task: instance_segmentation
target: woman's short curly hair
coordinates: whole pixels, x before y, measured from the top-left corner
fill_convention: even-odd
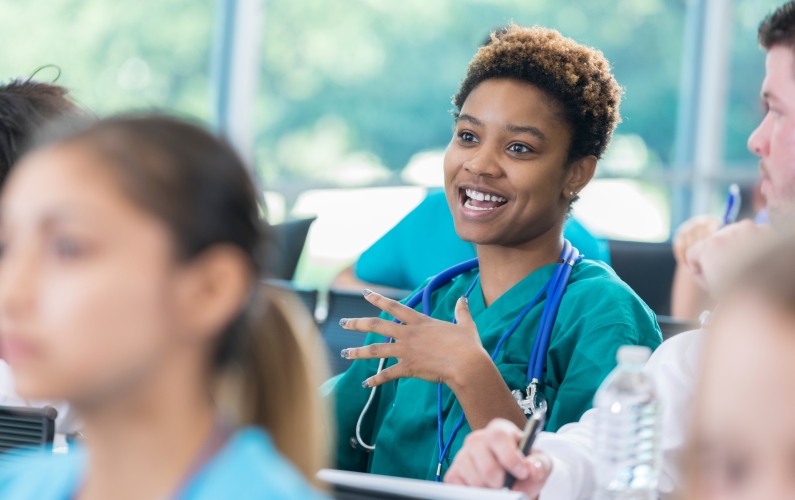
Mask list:
[[[573,160],[592,155],[600,159],[608,145],[614,129],[620,122],[619,105],[623,92],[611,72],[610,64],[600,51],[578,43],[555,30],[539,27],[527,28],[512,24],[505,29],[492,33],[490,42],[479,49],[470,63],[465,77],[452,101],[459,113],[472,90],[485,80],[496,78],[510,78],[530,83],[555,99],[559,104],[572,131],[572,137],[568,157]]]

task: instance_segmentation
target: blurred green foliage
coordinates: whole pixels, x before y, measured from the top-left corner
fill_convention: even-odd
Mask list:
[[[600,48],[612,63],[617,78],[626,90],[619,133],[640,135],[654,158],[666,163],[672,156],[685,8],[683,0],[403,0],[266,0],[259,99],[256,103],[257,161],[271,186],[318,184],[319,173],[351,158],[400,170],[415,152],[446,147],[452,126],[450,101],[470,59],[489,31],[509,23],[550,26],[581,42]],[[214,0],[3,0],[0,10],[0,78],[30,75],[39,65],[56,64],[64,71],[59,82],[71,88],[77,99],[100,115],[123,110],[159,107],[205,119],[209,117],[209,62],[214,10]],[[755,33],[760,17],[779,2],[771,0],[735,0],[730,99],[727,116],[726,160],[750,162],[744,141],[761,116],[755,103],[764,70],[764,55],[756,46]],[[56,72],[45,69],[36,78],[51,79]]]
[[[214,0],[138,0],[131,2],[112,0],[3,0],[0,4],[0,43],[4,48],[0,57],[0,79],[28,77],[39,67],[49,64],[57,65],[63,71],[58,83],[70,88],[75,98],[99,115],[134,109],[161,108],[207,120],[209,113],[209,65],[214,6]],[[46,69],[36,75],[37,79],[51,81],[57,74],[56,70]]]

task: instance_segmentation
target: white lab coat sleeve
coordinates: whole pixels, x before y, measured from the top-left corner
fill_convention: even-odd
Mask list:
[[[662,455],[662,466],[658,489],[664,498],[682,487],[681,461],[687,444],[688,430],[690,425],[691,407],[699,370],[701,346],[705,333],[702,329],[682,333],[666,341],[662,345],[647,362],[646,369],[653,379],[661,407],[661,436],[660,443]],[[665,347],[664,351],[657,355]]]
[[[14,406],[37,407],[51,406],[59,412],[55,422],[55,432],[59,434],[68,434],[73,433],[80,429],[81,425],[73,411],[66,402],[31,401],[23,399],[16,393],[13,374],[9,366],[4,360],[0,359],[0,406]]]
[[[654,381],[662,411],[661,432],[662,466],[659,488],[660,493],[667,496],[681,485],[679,462],[686,443],[689,409],[694,389],[703,330],[696,330],[680,334],[663,343],[653,354],[644,369]],[[541,432],[533,448],[546,452],[552,459],[553,465],[552,472],[540,495],[540,500],[586,500],[592,498],[595,491],[594,462],[594,440],[596,411],[592,408],[584,414],[578,422],[565,425],[555,433]]]

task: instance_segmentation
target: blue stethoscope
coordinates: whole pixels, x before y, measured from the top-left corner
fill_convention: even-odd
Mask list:
[[[525,398],[520,389],[511,392],[526,415],[530,415],[538,410],[547,411],[547,402],[543,394],[537,390],[543,373],[551,334],[561,301],[569,280],[573,266],[584,257],[565,239],[559,263],[556,267],[551,278],[532,300],[518,315],[512,324],[499,340],[491,357],[492,361],[496,359],[504,343],[516,329],[521,321],[546,292],[547,297],[539,324],[539,329],[531,353],[527,371],[527,386]],[[435,276],[426,286],[411,297],[405,305],[412,309],[422,302],[422,312],[427,316],[431,316],[431,297],[434,292],[457,277],[478,267],[478,259],[474,258],[456,265]],[[443,419],[442,384],[438,384],[437,393],[437,411],[439,458],[435,481],[440,481],[442,466],[457,433],[463,425],[466,416],[462,413],[447,441],[444,440]],[[367,445],[362,439],[360,430],[362,422],[373,400],[377,387],[371,388],[371,393],[360,415],[356,425],[356,439],[363,448],[370,451],[375,450],[375,445]],[[464,296],[468,298],[479,279],[479,272],[468,287]],[[381,372],[385,364],[386,358],[382,358],[379,363],[377,373]],[[384,343],[392,342],[392,338],[386,338]],[[394,319],[397,324],[401,321]]]

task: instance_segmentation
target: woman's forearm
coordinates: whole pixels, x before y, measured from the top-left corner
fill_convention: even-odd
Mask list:
[[[492,420],[499,417],[511,421],[522,429],[527,418],[514,398],[496,366],[489,357],[487,352],[483,350],[464,362],[455,370],[455,374],[447,384],[454,392],[465,413],[468,422],[472,430],[477,430],[485,427]]]

